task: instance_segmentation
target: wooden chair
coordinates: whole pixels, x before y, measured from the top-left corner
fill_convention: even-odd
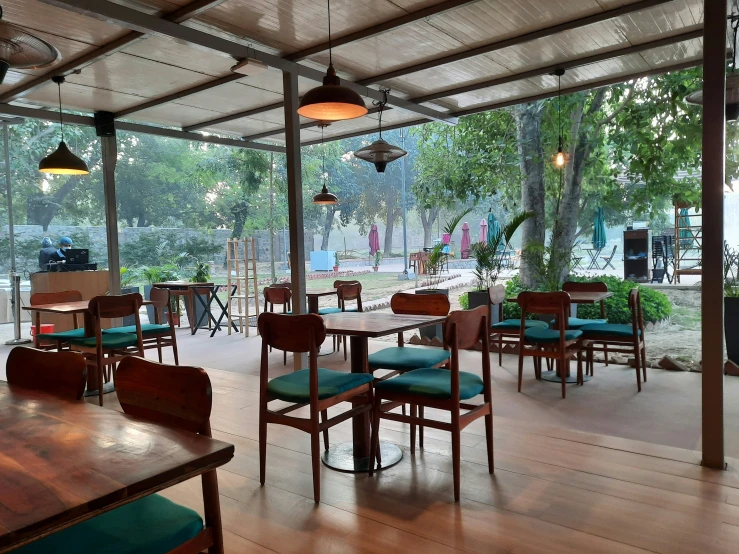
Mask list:
[[[632,319],[631,325],[625,324],[592,324],[581,327],[582,337],[586,343],[587,357],[587,367],[589,374],[593,375],[593,351],[603,351],[607,355],[609,344],[612,352],[630,354],[634,355],[635,361],[638,391],[641,392],[641,383],[640,366],[643,370],[643,382],[647,382],[647,373],[645,339],[645,331],[639,289],[634,287],[629,294],[629,307],[631,311]]]
[[[42,344],[45,341],[52,341],[56,343],[56,350],[62,350],[65,345],[67,340],[71,338],[81,338],[85,336],[84,328],[80,327],[78,319],[78,314],[72,314],[74,329],[70,330],[50,333],[40,333],[41,325],[41,316],[40,312],[35,312],[34,317],[34,323],[36,330],[34,337],[34,348],[47,350],[55,347]],[[30,298],[30,302],[31,306],[59,303],[83,301],[82,295],[79,291],[73,290],[66,291],[39,293],[34,293]]]
[[[610,266],[614,270],[616,269],[612,262],[617,250],[617,245],[614,245],[612,252],[609,256],[599,256],[604,261],[603,266],[597,269],[605,270]]]
[[[177,343],[174,322],[171,316],[165,318],[165,310],[171,315],[170,290],[153,287],[150,293],[150,300],[154,309],[155,323],[141,324],[144,350],[157,349],[159,362],[162,363],[162,347],[172,347],[175,365],[179,365]],[[136,334],[136,325],[132,325],[102,330],[103,334],[112,334],[123,333]]]
[[[97,296],[89,301],[89,310],[94,320],[94,335],[89,337],[69,339],[70,348],[83,353],[87,359],[88,365],[94,365],[98,378],[99,405],[103,406],[103,383],[115,377],[115,365],[126,357],[132,355],[144,356],[143,338],[139,315],[139,309],[144,301],[139,293],[116,296]],[[102,319],[112,319],[121,318],[128,316],[135,316],[135,333],[102,333],[101,323]],[[110,368],[110,373],[105,372],[105,368]]]
[[[583,282],[567,281],[562,286],[563,292],[608,292],[608,288],[606,282]],[[605,301],[601,299],[600,304],[600,319],[587,319],[572,317],[571,312],[568,315],[568,329],[578,329],[587,324],[600,324],[607,323]]]
[[[504,285],[495,285],[488,288],[489,306],[498,306],[498,323],[491,325],[490,334],[490,340],[497,341],[497,345],[499,361],[499,365],[502,366],[502,354],[504,344],[519,344],[519,340],[521,325],[521,320],[517,319],[503,319],[504,305],[506,298],[506,290]],[[525,319],[524,323],[526,329],[533,328],[548,328],[547,322],[529,319]]]
[[[363,312],[361,296],[362,284],[356,281],[354,282],[348,282],[340,283],[337,288],[337,294],[339,305],[341,312]],[[344,356],[345,362],[347,359],[347,341],[346,336],[344,336],[339,338],[339,339],[343,338]],[[347,307],[347,302],[351,302],[356,301],[356,307]]]
[[[260,415],[259,420],[260,482],[264,486],[266,470],[267,424],[272,423],[290,426],[310,434],[311,441],[314,499],[316,503],[320,503],[320,463],[319,434],[323,431],[324,447],[328,450],[328,429],[333,426],[354,416],[371,410],[373,394],[372,377],[371,373],[345,373],[317,367],[317,350],[327,336],[324,323],[318,314],[290,315],[262,313],[257,321],[262,340],[260,379]],[[268,380],[268,348],[272,347],[289,352],[309,354],[309,368],[297,371]],[[353,407],[332,418],[328,419],[328,408],[351,400]],[[288,413],[304,406],[310,406],[310,415],[308,419],[289,416]],[[291,403],[287,407],[271,410],[268,405],[275,400]]]
[[[78,401],[82,399],[85,389],[87,377],[87,369],[84,356],[78,353],[66,351],[62,352],[51,352],[25,347],[14,347],[9,354],[6,363],[6,371],[7,381],[10,386],[42,391],[66,400],[73,400]]]
[[[292,290],[288,287],[271,285],[269,287],[265,287],[263,291],[264,299],[264,313],[269,312],[274,312],[274,305],[282,306],[282,313],[285,314],[290,312]],[[287,355],[287,352],[283,352],[283,361],[284,365],[287,365],[286,359]],[[273,350],[270,346],[270,352]]]
[[[521,320],[519,334],[519,349],[518,392],[521,392],[523,373],[523,365],[525,356],[534,357],[535,374],[537,379],[541,379],[541,358],[554,360],[558,372],[562,379],[562,398],[566,398],[566,375],[569,371],[570,360],[577,355],[578,361],[578,373],[577,380],[578,384],[583,384],[581,349],[581,342],[582,330],[567,330],[566,317],[570,312],[570,295],[566,292],[523,292],[518,295],[518,302],[521,308]],[[554,315],[558,322],[558,329],[541,328],[537,327],[525,329],[526,313],[549,314]]]
[[[460,465],[461,431],[473,421],[481,417],[485,418],[488,469],[491,474],[494,470],[493,457],[493,428],[492,401],[488,331],[488,310],[485,305],[472,310],[451,312],[445,325],[444,340],[451,350],[451,360],[450,369],[428,368],[414,370],[376,384],[372,431],[372,459],[377,460],[379,440],[379,420],[384,419],[451,431],[455,502],[460,500]],[[435,420],[389,412],[404,403],[448,411],[451,415],[451,422]],[[482,341],[482,376],[459,370],[459,350],[471,348]],[[483,393],[483,403],[478,405],[464,402],[473,398]],[[374,470],[374,462],[370,467],[370,476]]]
[[[381,378],[376,378],[375,382],[387,379],[406,372],[421,368],[434,368],[447,364],[450,354],[446,345],[441,349],[434,347],[405,347],[403,333],[398,333],[398,346],[383,349],[368,356],[368,366],[371,373],[381,369],[391,370],[391,373],[385,375]],[[450,309],[450,304],[447,296],[440,293],[419,295],[400,292],[393,295],[391,299],[391,308],[394,314],[416,315],[447,316]],[[415,425],[411,425],[411,452],[415,453]],[[423,427],[419,431],[419,445],[423,449]],[[416,412],[416,407],[412,405],[411,410],[413,416]],[[418,416],[424,417],[422,405]],[[405,404],[401,412],[405,415]]]

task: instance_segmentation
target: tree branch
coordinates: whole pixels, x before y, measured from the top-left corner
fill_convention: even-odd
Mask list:
[[[616,108],[612,114],[598,122],[595,129],[597,134],[603,126],[609,123],[615,119],[631,102],[634,96],[633,93],[635,88],[629,87],[624,98],[617,108]]]

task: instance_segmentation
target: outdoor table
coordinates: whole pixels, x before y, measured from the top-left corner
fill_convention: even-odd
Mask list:
[[[81,301],[67,302],[47,304],[31,306],[24,306],[23,309],[34,313],[34,317],[36,329],[40,331],[40,313],[50,313],[64,315],[84,314],[84,331],[86,337],[94,336],[95,332],[94,320],[89,310],[89,300],[83,300]],[[87,371],[87,382],[85,396],[92,396],[98,394],[98,375],[96,371]],[[106,393],[114,390],[112,381],[104,390]],[[38,333],[34,337],[34,347],[38,348],[39,344]],[[149,300],[144,300],[142,305],[150,305],[153,303]]]
[[[613,296],[613,292],[608,291],[604,292],[572,291],[568,292],[572,304],[595,304]],[[558,371],[543,371],[541,375],[541,379],[550,382],[561,383],[562,378]],[[565,368],[565,377],[568,383],[577,383],[577,377],[570,374],[569,363]],[[505,300],[508,302],[518,302],[518,297],[510,297]],[[583,375],[583,381],[588,381],[593,377]]]
[[[590,259],[590,263],[586,269],[589,270],[594,269],[600,269],[597,260],[599,255],[603,248],[583,248],[580,250],[587,252]]]
[[[186,296],[190,312],[189,323],[192,335],[195,334],[198,328],[195,319],[195,301],[194,299],[197,294],[194,290],[198,288],[213,287],[215,283],[199,283],[180,281],[167,281],[153,284],[154,287],[161,288],[169,290],[172,296]]]
[[[0,380],[0,426],[4,431],[1,438],[4,462],[0,467],[0,480],[3,484],[0,494],[0,552],[7,552],[27,543],[226,464],[234,455],[234,445],[193,433],[177,430],[84,402],[69,402],[35,391],[11,386]]]
[[[231,297],[236,294],[238,287],[236,284],[232,284],[232,289],[229,294],[227,289],[227,285],[217,285],[205,285],[196,287],[192,287],[193,294],[193,298],[197,300],[204,309],[194,326],[195,330],[201,328],[201,324],[206,316],[214,325],[210,335],[211,339],[215,334],[215,332],[221,330],[221,322],[228,314],[227,305],[223,304],[217,294],[219,290],[226,288],[228,298],[227,302],[230,301]],[[212,313],[212,304],[214,300],[221,309],[220,317],[216,320]],[[230,324],[238,334],[239,329],[232,320]],[[202,292],[207,296],[207,302],[202,299]],[[193,318],[196,313],[192,310]]]
[[[421,327],[425,327],[442,323],[446,320],[446,316],[429,316],[382,313],[344,312],[322,316],[328,333],[349,336],[351,349],[351,373],[368,373],[368,339],[391,335]],[[353,442],[334,445],[324,452],[322,456],[323,463],[329,468],[346,472],[365,472],[369,470],[370,458],[370,413],[366,412],[353,417]],[[381,441],[380,446],[382,469],[386,469],[398,463],[402,458],[402,450],[395,445]]]
[[[333,288],[334,289],[328,289],[312,291],[307,291],[306,295],[308,302],[308,313],[313,313],[317,314],[319,310],[318,303],[319,298],[325,296],[337,295],[337,289]]]

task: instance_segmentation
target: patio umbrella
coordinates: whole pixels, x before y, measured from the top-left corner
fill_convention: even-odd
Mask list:
[[[598,249],[604,248],[606,244],[606,234],[604,212],[604,208],[600,207],[596,210],[594,222],[594,229],[592,238],[593,248]]]
[[[494,239],[501,231],[500,225],[492,211],[490,211],[487,217],[488,228],[487,231],[487,243],[493,243]],[[505,247],[505,245],[498,245],[501,249]]]
[[[469,230],[469,226],[467,222],[464,222],[462,227],[461,250],[463,252],[470,249],[471,239]]]
[[[369,240],[370,256],[374,256],[376,252],[380,250],[378,229],[376,224],[373,224],[370,231],[369,236]]]
[[[692,248],[693,238],[693,234],[690,228],[691,222],[689,215],[689,208],[680,208],[679,222],[680,232],[679,230],[680,247],[684,249],[688,249]]]
[[[480,223],[479,243],[480,242],[484,244],[487,244],[487,233],[488,225],[487,220],[483,218]]]

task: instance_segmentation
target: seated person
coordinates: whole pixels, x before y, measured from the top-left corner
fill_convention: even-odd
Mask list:
[[[48,268],[48,264],[51,259],[52,255],[56,255],[56,248],[53,247],[50,238],[44,237],[41,244],[42,248],[39,252],[39,256],[38,261],[40,269],[45,270]]]
[[[71,248],[73,243],[69,237],[64,236],[60,238],[59,244],[59,248],[55,250],[50,259],[51,262],[57,262],[66,263],[66,257],[65,252]]]

